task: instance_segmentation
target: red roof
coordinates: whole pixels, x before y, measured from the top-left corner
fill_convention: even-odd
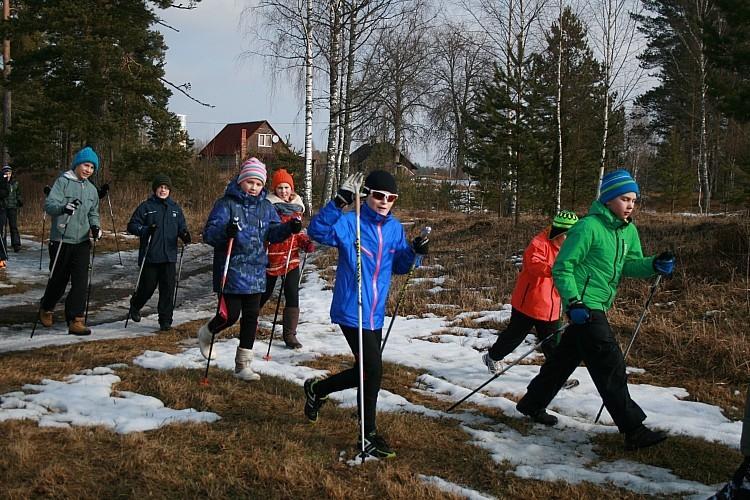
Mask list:
[[[204,157],[227,156],[233,155],[240,150],[241,145],[242,129],[247,129],[246,137],[250,137],[254,132],[264,124],[267,124],[276,135],[278,135],[271,125],[266,120],[258,121],[234,123],[228,124],[200,151],[199,155]]]

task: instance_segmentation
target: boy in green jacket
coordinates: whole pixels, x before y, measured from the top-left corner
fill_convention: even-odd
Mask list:
[[[652,431],[641,424],[647,416],[631,398],[627,386],[624,356],[607,320],[606,313],[612,305],[620,279],[624,276],[646,278],[655,274],[670,275],[674,267],[674,256],[668,251],[656,257],[643,257],[638,231],[630,219],[640,189],[627,171],[620,169],[603,176],[599,199],[594,201],[587,216],[581,220],[570,230],[552,269],[554,284],[560,294],[570,322],[555,353],[548,359],[528,386],[527,393],[517,404],[518,411],[545,425],[555,425],[557,418],[547,413],[545,409],[578,365],[584,361],[607,409],[621,433],[625,434],[625,448],[630,450],[652,446],[666,439],[665,433]]]
[[[44,210],[52,217],[49,248],[51,271],[54,263],[54,271],[47,284],[39,312],[39,320],[46,328],[53,325],[53,309],[64,293],[69,280],[71,288],[65,302],[65,314],[71,335],[90,335],[91,331],[85,324],[84,316],[88,276],[89,254],[91,246],[89,238],[99,240],[102,236],[99,214],[99,198],[97,189],[88,179],[99,167],[99,158],[92,148],[84,147],[75,155],[70,169],[58,177],[45,201]],[[59,256],[55,264],[55,258],[61,245]]]

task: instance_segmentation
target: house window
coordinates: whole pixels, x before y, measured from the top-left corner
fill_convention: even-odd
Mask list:
[[[270,134],[258,134],[258,146],[261,147],[272,147],[272,135]]]

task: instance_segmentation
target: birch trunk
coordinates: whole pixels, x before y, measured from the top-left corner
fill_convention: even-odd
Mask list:
[[[333,195],[333,190],[338,156],[339,114],[340,107],[339,82],[340,41],[341,19],[341,0],[331,0],[329,6],[331,10],[332,25],[330,31],[329,78],[329,126],[327,148],[327,161],[322,198],[326,199]]]
[[[313,120],[313,50],[312,27],[312,0],[306,0],[306,15],[304,23],[305,39],[305,144],[304,152],[305,158],[305,201],[307,213],[312,215],[312,204],[313,192],[312,188],[313,166],[312,158]]]

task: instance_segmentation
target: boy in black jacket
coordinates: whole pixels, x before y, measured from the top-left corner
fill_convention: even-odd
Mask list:
[[[177,237],[186,245],[192,242],[181,207],[170,198],[172,182],[167,175],[157,174],[152,183],[153,195],[136,208],[127,226],[128,232],[140,237],[139,266],[145,260],[138,287],[130,303],[129,315],[132,320],[138,323],[141,319],[140,310],[150,298],[158,285],[159,289],[158,316],[161,331],[167,331],[171,329],[174,308],[173,293],[175,285],[177,252]]]
[[[8,244],[6,238],[6,220],[10,230],[11,245],[15,253],[20,251],[21,246],[17,220],[18,216],[18,209],[23,206],[23,202],[18,182],[12,179],[13,172],[11,166],[5,165],[2,169],[2,177],[0,181],[2,188],[0,188],[0,221],[3,240],[0,252],[9,250]],[[0,260],[6,260],[6,256],[0,255]]]

